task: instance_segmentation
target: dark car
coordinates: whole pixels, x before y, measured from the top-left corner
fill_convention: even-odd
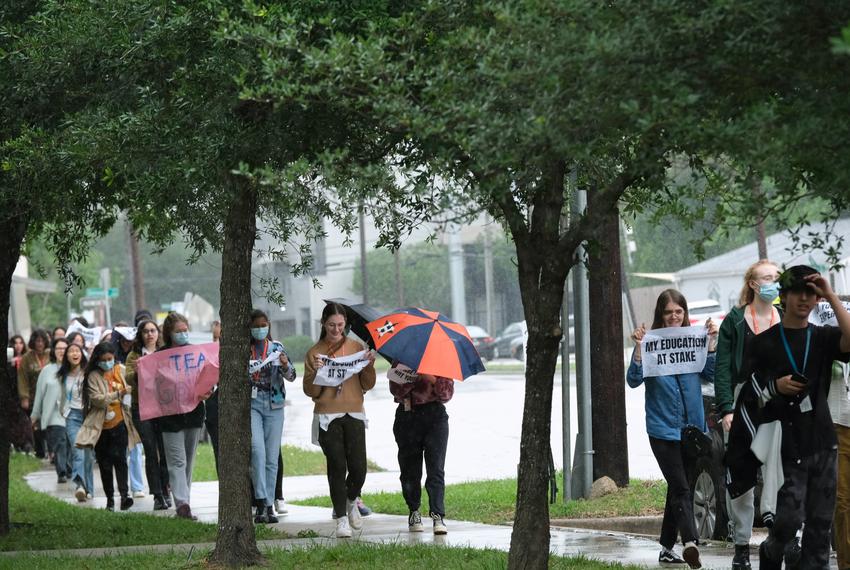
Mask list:
[[[710,454],[699,457],[689,475],[689,479],[693,500],[694,517],[699,538],[725,540],[728,536],[728,516],[726,504],[725,469],[723,462],[725,448],[722,427],[715,408],[713,382],[702,381],[703,403],[710,436],[712,442]],[[761,476],[759,472],[759,482],[755,491],[755,526],[762,526],[759,509],[761,487]]]
[[[522,359],[522,338],[525,332],[525,321],[518,321],[510,324],[496,337],[493,344],[494,358],[515,358]]]
[[[490,360],[494,358],[494,338],[487,333],[482,327],[476,326],[468,326],[466,328],[479,355],[484,360]]]

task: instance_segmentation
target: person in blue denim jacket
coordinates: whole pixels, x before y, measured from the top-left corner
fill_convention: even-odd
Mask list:
[[[645,384],[645,403],[646,425],[651,447],[668,486],[660,540],[662,550],[658,557],[661,565],[687,564],[692,568],[701,568],[691,494],[687,476],[693,462],[685,455],[682,443],[682,430],[689,424],[705,431],[706,427],[702,400],[701,377],[711,382],[714,375],[715,353],[718,326],[710,320],[705,324],[709,331],[709,352],[705,366],[701,373],[694,373],[643,378],[640,343],[646,332],[645,324],[635,330],[632,337],[636,345],[627,374],[627,382],[632,389]],[[687,301],[679,291],[669,288],[661,293],[656,304],[652,329],[671,327],[690,326]],[[679,534],[684,545],[681,557],[672,550]]]
[[[268,314],[260,310],[254,310],[251,314],[251,358],[249,372],[251,387],[251,446],[252,480],[257,508],[254,523],[278,523],[278,518],[273,506],[284,419],[285,387],[282,380],[295,381],[296,371],[281,343],[271,338]]]

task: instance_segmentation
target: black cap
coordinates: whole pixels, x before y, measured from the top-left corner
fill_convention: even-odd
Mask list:
[[[820,273],[816,269],[805,265],[796,265],[785,270],[779,277],[780,293],[784,293],[790,291],[813,291],[807,284],[809,282],[803,278],[807,276]]]
[[[134,317],[134,325],[138,326],[141,321],[146,319],[149,320],[153,320],[153,316],[151,312],[146,309],[142,309],[137,311]]]

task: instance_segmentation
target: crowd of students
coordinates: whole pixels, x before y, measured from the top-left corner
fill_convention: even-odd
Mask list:
[[[11,440],[19,451],[34,453],[53,462],[59,484],[71,483],[78,502],[92,501],[94,490],[93,465],[97,464],[108,511],[116,510],[114,494],[117,485],[120,511],[132,508],[135,499],[145,497],[143,486],[146,478],[155,511],[175,508],[176,517],[195,519],[190,502],[194,459],[204,427],[209,434],[218,470],[219,460],[218,391],[213,387],[190,412],[141,420],[139,402],[139,359],[154,353],[189,344],[189,322],[182,314],[170,312],[160,327],[147,310],[137,312],[132,326],[119,322],[90,347],[82,334],[58,327],[49,335],[43,328],[33,331],[27,343],[19,334],[11,337],[7,353],[11,376],[16,378],[20,423],[11,422]],[[321,338],[307,353],[302,389],[314,402],[314,443],[320,446],[327,459],[327,474],[338,538],[352,537],[352,531],[362,528],[362,518],[372,513],[359,497],[366,475],[364,393],[375,386],[374,351],[367,351],[368,365],[336,388],[314,384],[316,373],[325,363],[319,356],[332,358],[362,351],[366,348],[348,336],[345,307],[329,303],[322,316]],[[297,372],[283,345],[272,338],[268,314],[256,309],[250,315],[250,367],[245,376],[251,387],[251,493],[256,509],[254,523],[275,523],[287,512],[282,495],[283,464],[281,446],[285,413],[286,383],[295,381]],[[453,396],[453,385],[450,379],[421,376],[405,387],[390,386],[398,408],[394,430],[399,447],[402,490],[410,511],[409,531],[423,532],[420,508],[422,465],[424,457],[434,534],[446,534],[444,497],[444,468],[449,422],[443,404]],[[222,327],[213,323],[213,340],[218,342]],[[78,318],[80,327],[91,330],[85,319]]]
[[[759,568],[766,570],[785,568],[829,569],[830,543],[833,537],[840,570],[850,568],[850,371],[850,315],[826,278],[810,267],[798,265],[781,272],[775,263],[763,259],[747,269],[739,302],[725,317],[720,328],[708,321],[708,357],[702,372],[644,377],[640,343],[648,330],[642,325],[631,335],[636,344],[626,378],[630,386],[646,385],[646,421],[651,447],[669,487],[661,532],[659,564],[702,567],[688,478],[699,455],[687,431],[707,432],[702,400],[701,381],[715,382],[715,403],[725,438],[726,503],[734,549],[730,566],[735,570],[751,569],[749,545],[754,521],[756,485],[761,474],[761,516],[770,533],[759,547]],[[687,301],[679,291],[665,290],[658,299],[651,329],[690,326]],[[837,326],[822,326],[809,321],[820,300],[828,301]],[[672,549],[679,538],[684,545],[680,555]]]

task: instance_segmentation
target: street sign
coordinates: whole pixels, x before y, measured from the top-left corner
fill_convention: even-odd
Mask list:
[[[104,289],[102,288],[87,288],[86,291],[86,296],[89,297],[103,297],[104,295]]]
[[[81,307],[90,308],[98,307],[103,305],[105,301],[102,295],[98,297],[96,296],[88,296],[81,298],[79,302]]]
[[[110,299],[119,297],[119,288],[109,288],[108,291],[108,296]]]

